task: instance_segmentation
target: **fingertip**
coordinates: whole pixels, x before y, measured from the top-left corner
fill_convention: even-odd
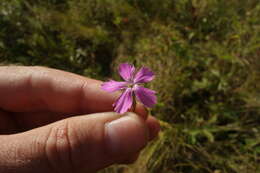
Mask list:
[[[149,116],[146,121],[149,131],[149,139],[150,141],[156,138],[158,135],[160,131],[160,126],[159,122],[155,117],[151,116]]]
[[[136,108],[134,112],[140,117],[144,120],[146,120],[148,116],[148,112],[147,108],[146,108],[142,105],[141,104],[137,104]]]
[[[110,122],[106,124],[105,131],[105,136],[107,148],[108,153],[113,156],[126,155],[127,155],[138,152],[148,143],[149,137],[149,131],[147,126],[145,122],[140,117],[133,113],[127,113],[122,117],[120,118]]]

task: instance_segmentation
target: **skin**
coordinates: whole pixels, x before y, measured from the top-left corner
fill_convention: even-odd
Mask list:
[[[40,173],[48,172],[53,173],[59,172],[68,173],[94,172],[110,165],[117,163],[132,163],[137,159],[140,151],[146,146],[148,142],[156,137],[160,129],[158,121],[154,117],[149,116],[145,108],[138,104],[135,113],[128,113],[125,115],[120,115],[113,112],[112,104],[117,98],[119,93],[113,94],[100,90],[101,81],[88,78],[62,71],[41,67],[23,67],[9,66],[0,68],[0,173],[32,173],[36,171]],[[113,126],[113,137],[116,132],[119,143],[111,142],[110,130]]]

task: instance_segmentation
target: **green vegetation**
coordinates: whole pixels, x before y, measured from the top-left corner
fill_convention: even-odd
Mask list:
[[[38,65],[53,67],[103,80],[117,76],[116,67],[120,62],[129,62],[139,66],[149,66],[157,73],[157,79],[149,85],[158,92],[159,104],[152,110],[152,114],[161,120],[162,126],[162,132],[159,138],[148,146],[135,164],[129,166],[123,165],[114,166],[103,171],[119,173],[255,173],[260,172],[260,7],[259,0],[90,0],[0,0],[0,63],[5,64]]]

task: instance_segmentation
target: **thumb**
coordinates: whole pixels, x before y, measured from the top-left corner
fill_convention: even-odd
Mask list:
[[[124,117],[112,112],[110,113],[101,113],[69,118],[43,127],[19,134],[1,137],[0,152],[0,173],[21,173],[25,172],[28,173],[37,172],[41,173],[50,172],[76,172],[94,172],[102,168],[129,158],[139,152],[148,142],[148,128],[143,119],[133,113],[127,113]]]

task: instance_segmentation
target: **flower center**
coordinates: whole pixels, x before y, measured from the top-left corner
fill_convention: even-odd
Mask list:
[[[133,83],[128,83],[127,86],[129,88],[133,88],[135,84]]]

